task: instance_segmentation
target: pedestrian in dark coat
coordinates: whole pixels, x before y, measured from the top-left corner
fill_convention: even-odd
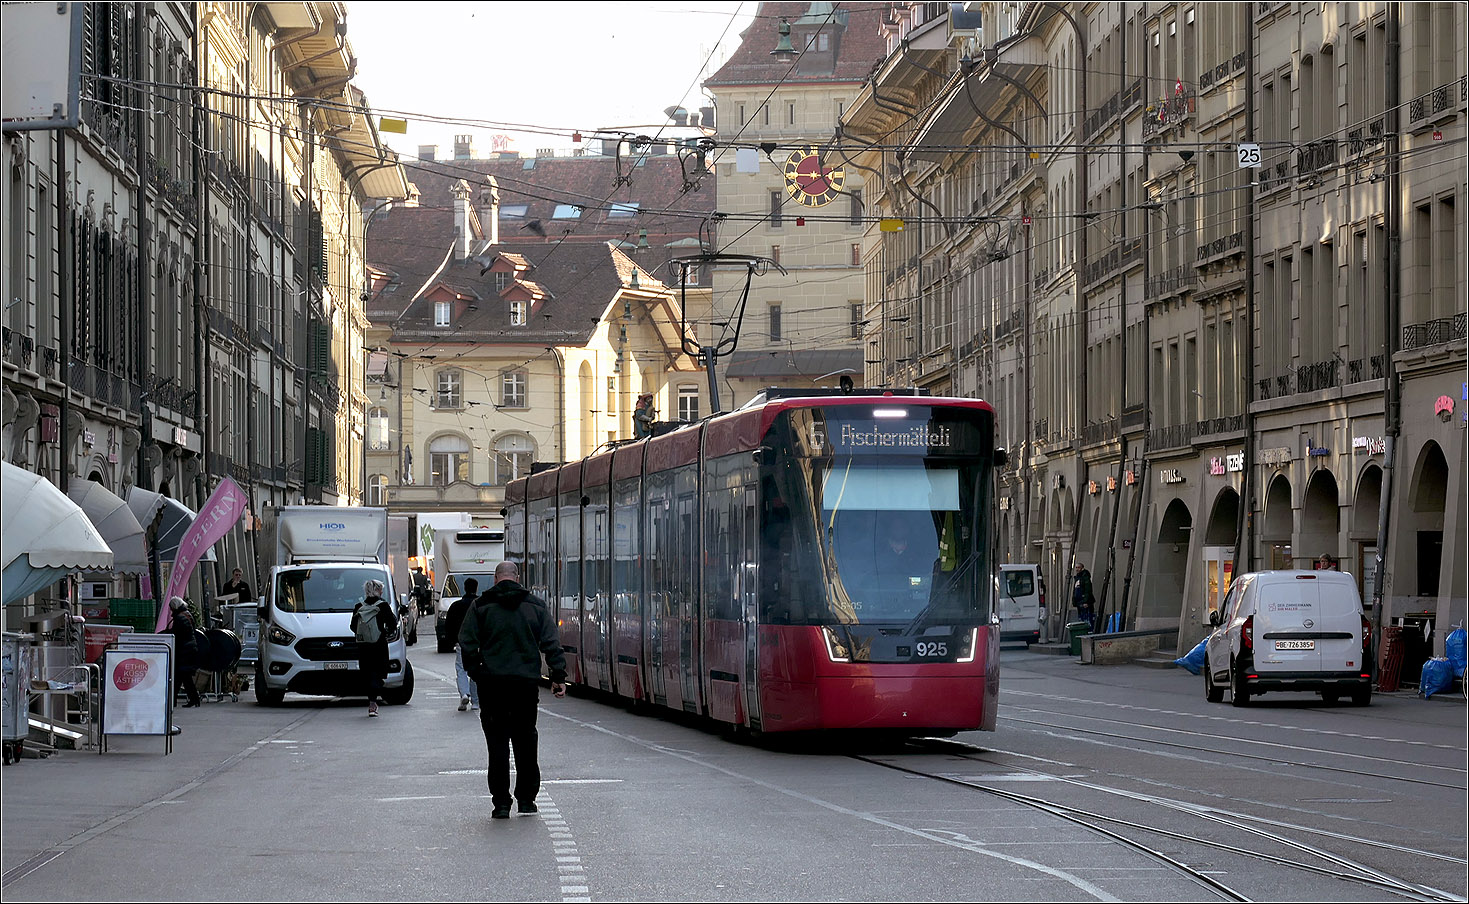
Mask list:
[[[1094,609],[1095,599],[1090,572],[1082,563],[1078,562],[1074,565],[1075,572],[1073,590],[1073,605],[1077,608],[1079,620],[1087,623],[1089,628],[1094,627],[1095,614]]]
[[[359,639],[357,643],[359,669],[368,686],[369,707],[368,716],[373,717],[378,716],[378,702],[387,677],[389,660],[388,638],[396,628],[395,615],[390,604],[383,599],[384,583],[378,580],[369,580],[364,583],[364,601],[355,605],[350,625],[355,637],[365,609],[375,604],[379,633],[378,641],[371,643],[365,643]]]
[[[199,649],[195,633],[196,627],[186,600],[176,596],[170,600],[171,616],[169,630],[174,635],[177,660],[176,672],[177,680],[175,694],[179,690],[184,691],[187,699],[183,707],[198,707],[201,701],[195,678],[199,665]]]
[[[462,595],[451,604],[446,614],[446,635],[456,640],[456,682],[460,694],[459,711],[464,711],[468,708],[479,709],[478,687],[471,678],[464,666],[462,650],[457,649],[457,639],[462,628],[465,616],[478,597],[478,583],[473,577],[465,580]]]
[[[492,819],[509,819],[512,798],[509,772],[511,747],[514,752],[516,775],[514,798],[522,814],[538,812],[534,800],[540,790],[536,724],[541,661],[544,654],[554,695],[562,698],[566,691],[566,663],[556,623],[545,604],[519,584],[519,566],[505,561],[495,569],[495,585],[480,596],[466,616],[458,639],[465,667],[477,683],[481,705],[481,722],[488,749],[487,780],[493,804]]]

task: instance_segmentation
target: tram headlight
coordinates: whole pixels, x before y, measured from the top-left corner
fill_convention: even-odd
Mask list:
[[[977,651],[977,638],[978,628],[974,626],[969,633],[965,642],[961,645],[958,657],[955,662],[974,662]]]
[[[823,627],[823,633],[826,643],[830,660],[834,662],[851,662],[851,657],[847,646],[829,627]]]

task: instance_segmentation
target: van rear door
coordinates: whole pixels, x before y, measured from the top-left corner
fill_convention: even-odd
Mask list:
[[[1326,672],[1365,669],[1362,640],[1363,620],[1362,603],[1354,582],[1349,576],[1333,573],[1328,577],[1325,573],[1319,582],[1318,625],[1321,635],[1317,645],[1322,667]]]
[[[1321,646],[1320,589],[1314,575],[1296,576],[1282,575],[1261,584],[1254,626],[1255,648],[1254,665],[1259,672],[1317,672],[1321,667]]]

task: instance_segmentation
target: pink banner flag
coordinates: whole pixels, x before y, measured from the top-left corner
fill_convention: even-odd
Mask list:
[[[157,622],[156,632],[163,633],[170,616],[168,602],[175,596],[183,596],[192,573],[203,553],[227,533],[246,514],[249,498],[242,488],[229,477],[225,477],[195,518],[179,544],[177,557],[170,575]]]

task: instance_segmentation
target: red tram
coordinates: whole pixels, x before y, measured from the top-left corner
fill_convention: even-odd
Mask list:
[[[557,615],[572,682],[637,701],[702,715],[722,723],[765,732],[862,729],[921,735],[994,728],[997,708],[999,627],[994,620],[993,544],[994,472],[1006,455],[994,447],[994,410],[983,401],[860,391],[850,394],[782,396],[774,390],[739,410],[532,474],[507,486],[506,553],[522,566],[522,579]]]

